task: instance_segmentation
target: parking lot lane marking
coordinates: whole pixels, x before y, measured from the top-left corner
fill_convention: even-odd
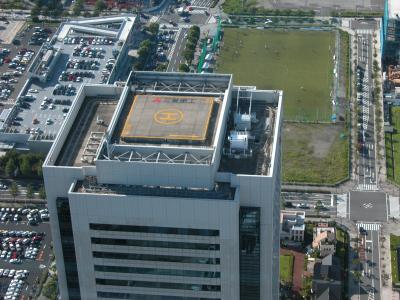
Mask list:
[[[43,257],[44,253],[44,251],[42,250],[39,255],[37,259],[35,260],[40,261],[44,261]]]

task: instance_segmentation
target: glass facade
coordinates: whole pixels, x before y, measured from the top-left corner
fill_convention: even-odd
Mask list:
[[[71,221],[69,202],[68,198],[57,198],[56,202],[60,233],[62,250],[64,259],[65,271],[68,291],[70,300],[81,300],[79,282],[76,259],[72,226]]]
[[[126,293],[103,292],[102,292],[97,292],[97,296],[102,298],[121,299],[145,300],[209,300],[211,299],[216,300],[220,300],[222,299],[212,298],[202,298],[194,297],[172,296],[167,296],[149,295],[145,295]]]
[[[96,284],[101,285],[119,286],[136,287],[146,288],[169,289],[185,290],[202,291],[220,291],[220,285],[206,285],[196,284],[180,283],[158,282],[138,281],[132,280],[106,279],[96,278]]]
[[[185,270],[168,269],[148,268],[131,267],[117,266],[113,266],[95,265],[94,267],[95,271],[104,272],[130,273],[138,274],[157,275],[178,276],[191,277],[214,278],[220,278],[220,272],[201,271]]]
[[[220,264],[220,258],[196,257],[177,256],[167,255],[159,255],[145,254],[127,253],[107,252],[93,251],[93,257],[97,258],[114,259],[132,260],[153,261],[167,262],[186,263],[211,264]]]
[[[170,234],[179,235],[184,235],[205,236],[219,236],[219,230],[201,229],[180,228],[166,227],[145,226],[125,225],[101,224],[90,223],[90,229],[94,230],[109,231],[135,232],[142,233]]]
[[[191,249],[196,250],[219,250],[219,244],[194,243],[177,242],[163,241],[141,240],[123,239],[101,238],[91,238],[92,243],[95,244],[109,245],[128,246],[146,247],[165,248]]]
[[[241,207],[239,214],[239,232],[240,254],[240,300],[260,300],[260,208],[254,207]]]

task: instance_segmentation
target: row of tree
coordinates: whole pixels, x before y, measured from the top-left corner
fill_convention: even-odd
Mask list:
[[[9,177],[32,178],[42,179],[42,166],[46,155],[39,153],[19,153],[13,150],[7,152],[4,156],[0,158],[0,175]]]
[[[311,16],[315,16],[315,10],[307,10],[285,9],[267,9],[262,7],[258,7],[251,5],[244,6],[239,6],[223,5],[224,12],[234,15],[247,15],[280,16],[304,16],[302,17]]]
[[[55,18],[60,17],[63,13],[63,6],[61,0],[36,0],[34,5],[31,10],[31,17],[33,21],[38,21],[38,16],[41,15]]]
[[[34,5],[31,10],[31,15],[32,21],[37,22],[39,21],[39,16],[41,15],[43,16],[57,18],[61,16],[68,16],[69,14],[67,10],[64,11],[63,5],[61,0],[36,0]],[[76,0],[72,7],[72,15],[77,16],[83,15],[86,16],[97,16],[101,14],[107,7],[107,3],[103,0],[97,0],[95,3],[93,13],[91,14],[85,10],[84,5],[84,0]]]
[[[189,29],[188,33],[187,40],[183,54],[183,56],[188,64],[181,64],[178,69],[182,72],[189,72],[189,66],[192,62],[194,58],[194,55],[196,48],[198,42],[200,37],[200,29],[198,26],[194,25]]]
[[[150,56],[154,54],[156,42],[155,41],[159,31],[159,24],[157,23],[150,23],[148,27],[144,30],[148,34],[148,38],[142,41],[139,45],[138,51],[137,52],[138,56],[136,61],[134,65],[134,69],[137,70],[144,70],[147,61]]]

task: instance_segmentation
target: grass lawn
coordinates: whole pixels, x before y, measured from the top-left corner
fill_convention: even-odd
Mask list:
[[[392,124],[394,128],[394,132],[392,135],[393,146],[391,143],[390,134],[385,134],[386,144],[387,168],[387,174],[388,178],[392,180],[398,184],[400,184],[400,107],[392,107],[391,110]],[[392,151],[392,145],[393,147],[393,154]]]
[[[330,120],[332,112],[332,105],[330,99],[330,94],[333,83],[333,57],[335,49],[335,32],[330,32],[290,30],[286,31],[275,31],[251,29],[224,28],[223,44],[218,62],[217,73],[234,73],[233,80],[235,84],[248,85],[254,85],[261,89],[280,89],[284,91],[284,115],[286,120]]]
[[[285,123],[283,131],[283,143],[282,147],[283,155],[283,182],[309,182],[323,184],[332,184],[347,177],[349,160],[348,157],[348,138],[341,138],[341,134],[346,131],[343,125],[312,124],[292,123]]]
[[[286,283],[291,283],[292,281],[293,271],[294,257],[291,255],[281,255],[280,258],[280,278],[281,282]]]
[[[400,236],[398,236],[391,234],[390,237],[391,263],[392,279],[393,285],[399,285],[400,283],[400,281],[398,275],[398,269],[397,252],[396,250],[399,245],[400,247]]]

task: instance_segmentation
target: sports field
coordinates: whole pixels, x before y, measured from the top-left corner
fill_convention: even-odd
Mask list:
[[[234,84],[249,85],[255,85],[260,89],[280,89],[284,91],[284,116],[286,120],[299,120],[312,121],[317,120],[326,121],[330,120],[332,113],[332,106],[330,98],[330,93],[333,86],[333,56],[335,52],[335,34],[331,32],[290,30],[284,31],[275,31],[252,29],[225,28],[222,47],[217,68],[218,73],[234,73]]]

